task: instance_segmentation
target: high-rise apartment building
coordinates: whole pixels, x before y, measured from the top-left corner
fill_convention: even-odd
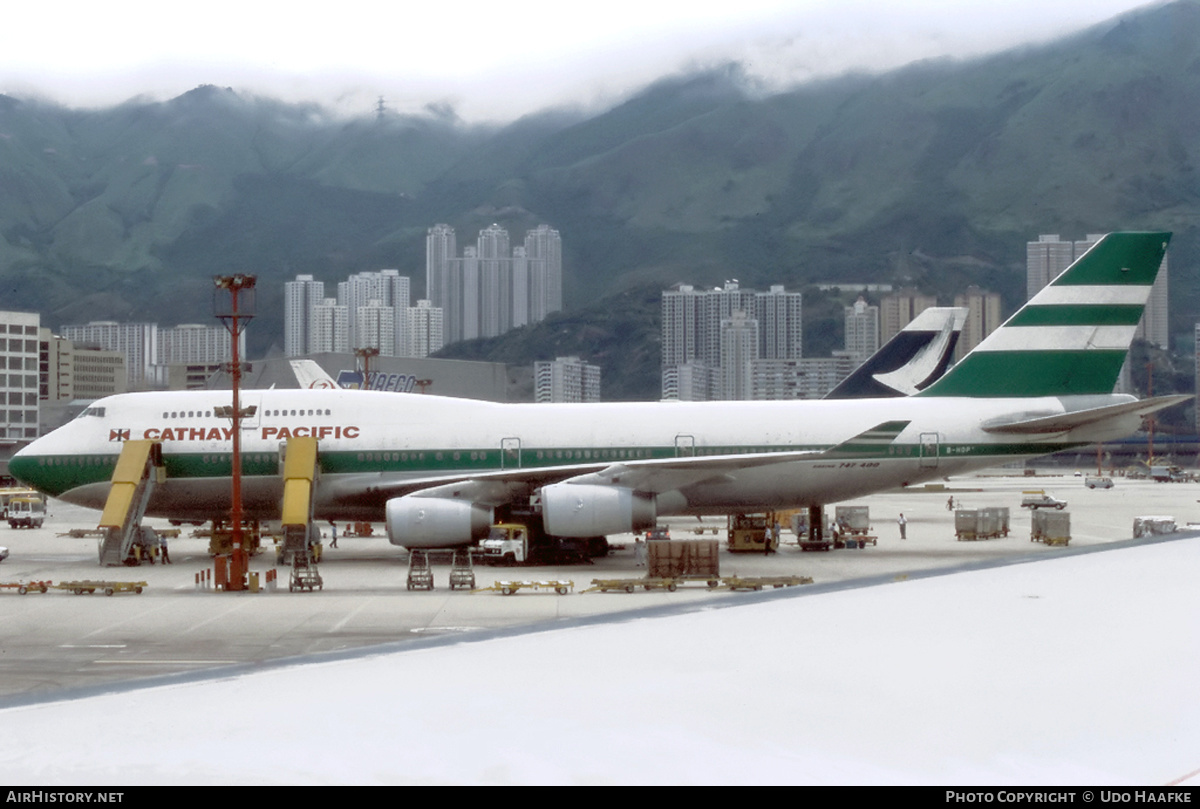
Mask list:
[[[879,307],[868,303],[861,295],[853,305],[844,308],[844,337],[845,349],[849,355],[857,357],[860,364],[880,348],[880,337]]]
[[[32,440],[38,436],[39,414],[39,366],[40,350],[39,341],[40,315],[36,313],[14,312],[0,312],[0,444],[11,444]]]
[[[403,325],[410,303],[410,279],[393,268],[372,272],[360,272],[338,283],[338,304],[347,307],[349,330],[348,339],[352,348],[377,348],[383,356],[404,356],[406,334]],[[367,331],[360,333],[360,325]],[[381,309],[391,310],[384,314]]]
[[[710,290],[681,285],[662,293],[662,397],[668,399],[710,398],[717,399],[730,398],[735,394],[743,398],[750,398],[749,366],[733,368],[728,365],[736,357],[747,357],[746,362],[756,359],[799,359],[802,349],[802,295],[788,292],[778,284],[765,293],[741,288],[737,281],[728,281],[722,287]],[[752,351],[743,343],[752,332],[756,340]],[[733,332],[722,334],[735,329],[739,348],[734,351]]]
[[[600,402],[601,369],[597,366],[584,362],[578,357],[559,357],[553,361],[535,361],[535,401],[540,403],[557,402]]]
[[[915,317],[928,308],[937,306],[936,296],[924,294],[912,287],[906,287],[882,298],[880,304],[880,345],[885,344],[911,322]]]
[[[772,285],[767,293],[756,293],[755,298],[755,315],[759,321],[760,331],[760,359],[788,359],[801,357],[803,344],[802,319],[802,295],[798,293],[787,293],[782,285]]]
[[[513,246],[507,231],[496,223],[480,231],[476,244],[464,247],[461,258],[455,252],[457,243],[453,228],[441,223],[429,229],[426,241],[426,284],[428,299],[444,311],[445,341],[449,343],[481,337],[497,336],[519,326],[541,321],[550,313],[562,309],[561,240],[557,231],[545,225],[527,232],[524,245]]]
[[[309,319],[312,308],[325,300],[325,287],[324,282],[314,280],[312,275],[298,275],[295,280],[285,283],[285,328],[284,345],[285,355],[291,357],[303,356],[313,352],[308,343],[311,325]]]
[[[426,356],[412,353],[409,342],[411,330],[408,325],[409,312],[413,310],[411,303],[411,280],[394,269],[358,273],[337,284],[338,297],[313,300],[305,311],[300,312],[297,308],[307,295],[324,289],[324,282],[313,282],[310,276],[298,276],[297,281],[288,283],[288,308],[285,314],[285,330],[290,335],[298,331],[298,324],[305,323],[304,353],[348,353],[360,348],[377,348],[381,356]],[[294,336],[289,345],[302,345],[299,337]],[[425,348],[427,341],[415,350],[421,351],[438,350]],[[449,244],[453,244],[453,231],[448,234]]]
[[[222,325],[183,324],[172,328],[158,328],[159,349],[158,354],[159,363],[163,365],[180,364],[216,364],[230,361],[232,356],[232,342],[229,330]],[[245,357],[245,330],[239,336],[239,346],[240,356]]]
[[[310,353],[350,353],[351,349],[348,306],[339,304],[336,298],[326,298],[311,308],[309,315],[309,333],[308,344]]]
[[[749,316],[743,310],[736,310],[728,317],[722,319],[720,327],[720,374],[722,400],[746,400],[752,398],[752,387],[751,364],[759,358],[760,329],[757,319]]]
[[[824,396],[851,373],[862,362],[862,358],[840,349],[830,357],[792,359],[788,360],[759,359],[751,364],[753,399],[760,400],[818,399]]]
[[[968,308],[967,316],[955,350],[955,360],[959,361],[986,337],[1003,323],[1002,301],[1000,294],[987,291],[973,285],[964,294],[956,295],[954,306]]]
[[[371,299],[362,305],[353,308],[354,338],[354,349],[377,349],[380,356],[395,356],[397,340],[396,317],[397,309],[386,305],[378,299]],[[401,337],[401,344],[405,341],[406,335]],[[403,310],[406,318],[408,306]]]
[[[458,257],[455,230],[447,224],[437,224],[427,230],[426,245],[426,296],[436,308],[442,308],[448,318],[450,310],[450,303],[454,296],[450,281],[450,262]]]
[[[529,261],[529,300],[530,322],[539,322],[551,313],[563,309],[562,247],[560,233],[548,225],[543,224],[525,234],[524,254]]]
[[[74,398],[74,378],[73,343],[69,340],[52,334],[50,329],[42,327],[39,330],[39,401],[50,401],[69,400]]]
[[[1027,243],[1027,289],[1026,300],[1030,299],[1071,264],[1078,255],[1082,255],[1083,249],[1076,250],[1081,243],[1061,240],[1058,234],[1040,234],[1037,241]],[[1092,241],[1087,244],[1093,243],[1098,237],[1088,236]]]
[[[127,392],[126,358],[120,352],[81,346],[74,346],[73,355],[73,399],[93,400],[120,393]]]
[[[87,345],[121,353],[125,356],[128,390],[138,390],[165,384],[165,367],[160,364],[158,355],[159,345],[157,323],[119,323],[111,321],[97,321],[82,325],[70,325],[62,327],[62,336],[72,341],[76,346]]]
[[[429,299],[418,300],[416,306],[409,308],[407,318],[407,333],[408,357],[426,357],[440,350],[444,344],[444,330],[443,309],[433,306]]]

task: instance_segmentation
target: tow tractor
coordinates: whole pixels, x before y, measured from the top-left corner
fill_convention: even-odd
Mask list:
[[[525,525],[512,523],[499,523],[491,526],[488,537],[479,543],[479,561],[489,564],[498,564],[511,565],[526,562],[529,557],[529,532]]]
[[[603,538],[583,539],[545,536],[535,537],[529,527],[522,523],[498,523],[491,526],[488,537],[480,542],[476,558],[480,563],[498,565],[590,563],[594,546],[602,546],[607,553],[607,543]]]

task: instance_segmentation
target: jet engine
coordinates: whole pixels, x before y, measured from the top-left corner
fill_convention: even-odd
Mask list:
[[[656,517],[655,496],[616,486],[564,483],[547,485],[541,489],[544,528],[549,535],[564,537],[593,537],[648,529],[654,525]]]
[[[441,548],[467,545],[487,535],[493,520],[492,508],[467,501],[448,498],[412,495],[389,499],[386,504],[386,524],[389,541],[393,544],[411,548]]]

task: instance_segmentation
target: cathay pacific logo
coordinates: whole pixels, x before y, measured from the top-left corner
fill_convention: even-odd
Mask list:
[[[130,440],[130,429],[112,429],[110,432],[109,441],[125,441]]]

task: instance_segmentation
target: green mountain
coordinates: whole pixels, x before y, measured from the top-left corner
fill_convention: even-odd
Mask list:
[[[999,291],[1011,310],[1024,298],[1024,242],[1050,231],[1072,238],[1113,229],[1172,229],[1172,333],[1189,342],[1200,293],[1196,272],[1200,205],[1200,0],[1184,0],[1129,15],[1052,44],[970,61],[925,63],[882,75],[845,77],[767,95],[735,66],[662,80],[613,108],[591,117],[552,109],[502,127],[468,127],[443,114],[339,120],[312,106],[288,105],[206,85],[162,104],[136,100],[115,108],[83,111],[0,95],[0,282],[5,308],[39,310],[50,326],[101,318],[154,319],[164,324],[205,321],[211,316],[211,274],[248,271],[259,274],[258,316],[248,331],[252,354],[282,340],[282,282],[304,271],[331,282],[363,269],[400,268],[422,292],[425,230],[437,221],[455,225],[462,239],[495,221],[517,233],[545,221],[562,232],[568,313],[499,343],[453,349],[523,361],[565,353],[595,354],[600,344],[563,338],[571,327],[593,335],[656,335],[654,290],[679,281],[705,285],[736,277],[747,287],[781,283],[797,289],[816,281],[913,283],[948,299],[972,282]],[[657,396],[657,360],[628,360],[634,343],[606,345],[605,390],[631,397]],[[809,346],[835,344],[823,314]],[[620,308],[646,320],[616,324],[609,313]]]

